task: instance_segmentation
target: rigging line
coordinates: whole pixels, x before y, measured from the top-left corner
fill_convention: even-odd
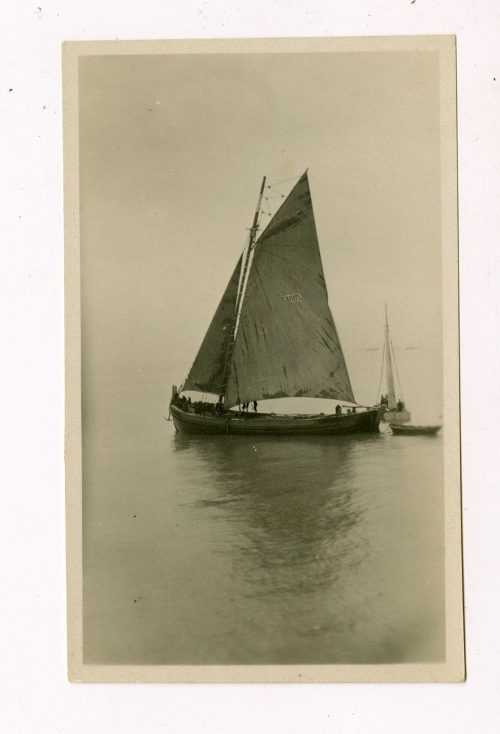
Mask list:
[[[255,231],[255,238],[252,244],[249,237],[249,243],[251,246],[251,252],[255,251],[255,244],[262,229],[262,222],[264,214],[272,215],[266,211],[265,212],[263,198],[260,204],[257,222],[257,225]],[[263,225],[266,226],[268,225]],[[252,258],[253,260],[253,255]],[[250,267],[250,262],[249,265]]]
[[[262,203],[261,212],[269,216],[273,216],[272,215],[269,203],[267,198],[265,198]]]
[[[274,215],[276,217],[283,207],[288,200],[293,190],[293,187],[287,197],[279,192],[274,192],[280,194],[282,201],[278,207]],[[255,248],[259,245],[261,238],[270,226],[273,220],[271,219],[268,223],[262,230],[259,236],[255,242]]]
[[[281,181],[271,183],[273,184],[268,185],[268,188],[271,188],[271,186],[278,185],[292,181],[297,180],[301,178],[303,174],[300,174],[300,175],[283,180]]]
[[[285,199],[286,197],[287,196],[276,189],[275,189],[270,186],[269,185],[269,189],[274,192],[274,193],[280,195],[277,197],[274,198],[280,198]]]
[[[381,393],[381,388],[385,358],[385,350],[383,347],[382,352],[382,359],[380,375],[379,383],[377,392],[376,396],[376,400],[375,404],[377,404],[377,402]]]
[[[405,398],[404,397],[401,383],[398,370],[394,349],[392,342],[390,344],[394,361],[395,370],[400,392],[401,399]]]

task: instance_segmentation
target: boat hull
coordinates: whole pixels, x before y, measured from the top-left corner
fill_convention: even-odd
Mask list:
[[[378,432],[380,419],[378,409],[343,415],[282,416],[267,414],[227,414],[220,416],[205,416],[184,412],[176,406],[171,406],[170,411],[176,430],[183,433],[203,435],[210,434],[254,435],[281,435],[286,436],[309,435],[341,435],[359,433],[369,433]]]
[[[435,436],[439,430],[440,430],[441,426],[422,426],[400,425],[392,423],[390,425],[392,431],[394,435],[418,435]]]

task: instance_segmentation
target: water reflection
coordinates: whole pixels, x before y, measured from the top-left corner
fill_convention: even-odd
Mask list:
[[[232,529],[230,547],[225,543],[218,552],[232,555],[232,574],[239,589],[245,581],[243,595],[267,604],[280,604],[285,609],[293,606],[297,612],[304,604],[307,612],[298,633],[307,634],[324,628],[328,592],[337,591],[337,607],[342,607],[343,587],[369,552],[368,543],[360,530],[366,507],[353,474],[353,460],[362,447],[380,440],[378,434],[361,437],[317,437],[305,439],[275,438],[249,439],[242,437],[188,437],[177,434],[174,439],[175,451],[185,452],[203,463],[207,481],[192,504],[194,510],[211,513],[210,522],[231,523]],[[331,621],[331,610],[326,615]]]
[[[444,606],[442,442],[378,435],[304,438],[192,437],[174,434],[173,427],[156,414],[154,400],[151,404],[102,391],[100,407],[113,421],[87,426],[84,455],[85,655],[88,662],[150,664],[392,663],[439,660],[444,656]]]

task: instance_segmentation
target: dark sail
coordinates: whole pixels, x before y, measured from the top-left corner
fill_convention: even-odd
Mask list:
[[[355,402],[339,339],[329,307],[310,194],[307,172],[299,181],[257,241],[241,311],[232,360],[232,366],[226,393],[226,403],[228,407],[244,401],[285,397],[311,397],[330,398]],[[215,359],[215,348],[210,357]]]
[[[225,360],[235,309],[241,266],[241,257],[240,257],[206,334],[189,374],[182,389],[219,394],[222,384]]]

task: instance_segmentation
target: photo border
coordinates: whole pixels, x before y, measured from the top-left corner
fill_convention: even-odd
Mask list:
[[[254,682],[259,683],[280,682],[456,682],[465,680],[462,567],[459,371],[458,219],[456,86],[456,38],[452,36],[416,36],[140,41],[70,41],[63,44],[64,227],[65,245],[65,465],[66,487],[68,674],[71,682]],[[80,273],[79,128],[78,65],[80,56],[103,55],[310,53],[377,52],[434,51],[439,53],[440,85],[441,197],[444,399],[443,417],[445,524],[446,661],[442,663],[347,665],[93,665],[83,663],[82,531],[81,334]]]

